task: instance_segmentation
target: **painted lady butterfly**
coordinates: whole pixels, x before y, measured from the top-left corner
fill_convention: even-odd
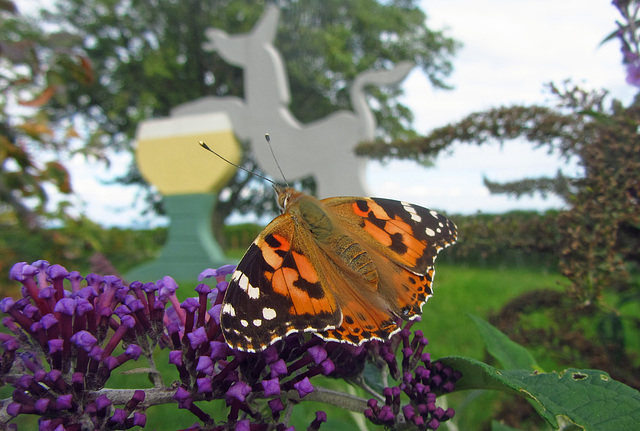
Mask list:
[[[396,322],[398,318],[409,320],[421,314],[423,305],[432,294],[435,257],[440,250],[454,243],[457,237],[456,226],[444,216],[428,209],[395,200],[358,197],[337,197],[320,200],[292,189],[276,187],[281,214],[264,229],[250,247],[234,272],[224,298],[221,314],[221,327],[227,343],[234,349],[250,352],[259,352],[291,333],[312,332],[326,340],[359,345],[368,340],[386,340],[400,329]]]

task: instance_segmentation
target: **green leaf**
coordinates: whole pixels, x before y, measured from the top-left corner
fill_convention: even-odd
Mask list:
[[[475,359],[460,357],[448,357],[440,360],[445,364],[463,373],[463,377],[456,383],[456,390],[471,389],[491,389],[509,392],[513,391],[529,400],[540,415],[556,430],[560,425],[573,424],[586,430],[600,431],[636,429],[640,419],[640,392],[610,378],[607,373],[597,370],[568,369],[560,373],[538,373],[521,370],[499,370]]]
[[[377,366],[369,361],[367,361],[362,375],[364,379],[364,383],[372,389],[377,392],[382,393],[385,386],[385,382],[382,370],[384,369]]]
[[[501,364],[503,368],[508,370],[519,369],[530,370],[534,369],[541,370],[535,359],[527,349],[511,340],[503,333],[483,319],[474,315],[469,315],[476,325],[480,333],[488,352],[492,356]]]

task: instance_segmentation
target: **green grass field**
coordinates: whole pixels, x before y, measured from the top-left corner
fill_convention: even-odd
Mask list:
[[[469,356],[478,359],[483,359],[484,354],[483,345],[473,324],[467,315],[472,314],[485,318],[492,312],[497,311],[506,303],[520,294],[534,289],[558,287],[562,278],[556,273],[543,273],[530,269],[494,269],[441,265],[437,264],[434,285],[434,294],[424,306],[422,320],[418,326],[423,331],[430,342],[429,350],[434,358],[455,355]]]

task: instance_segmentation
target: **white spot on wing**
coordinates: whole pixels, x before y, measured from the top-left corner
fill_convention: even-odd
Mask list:
[[[412,220],[416,222],[420,222],[422,221],[422,217],[418,215],[416,209],[410,204],[405,202],[401,202],[401,205],[402,203],[404,209],[410,214]]]
[[[254,319],[253,321],[253,325],[257,327],[261,326],[262,322],[262,320],[260,319]]]
[[[248,284],[247,289],[247,293],[250,299],[258,299],[260,296],[260,289],[250,284]]]
[[[427,227],[425,230],[425,232],[428,236],[432,237],[435,236],[435,232],[430,228]]]
[[[242,290],[246,292],[249,284],[248,279],[248,277],[243,273],[241,273],[241,275],[238,279],[237,281],[238,285]]]
[[[232,316],[233,317],[237,316],[234,308],[230,303],[226,303],[223,305],[222,312],[223,314],[227,314]]]
[[[240,322],[243,327],[248,327],[249,324],[248,321],[247,321],[243,319],[241,319]]]
[[[277,315],[276,311],[275,310],[271,308],[265,307],[262,311],[263,318],[266,320],[270,320],[274,319]]]
[[[231,281],[233,281],[238,282],[239,278],[243,276],[245,274],[238,270],[235,270],[232,275],[231,277]]]
[[[258,299],[260,296],[260,292],[259,288],[253,286],[249,281],[248,277],[242,272],[236,271],[232,277],[232,281],[236,282],[238,286],[242,291],[246,292],[250,299]]]

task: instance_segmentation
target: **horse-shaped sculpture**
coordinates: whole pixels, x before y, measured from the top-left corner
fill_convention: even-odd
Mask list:
[[[313,123],[302,124],[293,116],[288,107],[290,102],[289,84],[283,60],[273,45],[280,11],[275,7],[269,7],[249,34],[230,35],[218,29],[207,29],[208,42],[202,47],[206,50],[216,50],[224,60],[233,65],[242,67],[244,72],[244,98],[208,96],[179,106],[172,110],[171,115],[176,116],[215,111],[225,111],[230,118],[233,130],[240,141],[249,141],[258,164],[270,176],[280,180],[281,176],[264,138],[265,133],[270,133],[279,162],[288,178],[295,179],[313,175],[316,181],[318,196],[323,197],[345,195],[366,196],[364,176],[364,160],[355,156],[354,149],[359,142],[374,140],[376,124],[375,118],[367,102],[364,89],[368,84],[389,85],[401,82],[413,67],[412,62],[402,62],[388,70],[369,70],[357,75],[350,90],[350,97],[353,111],[341,110]]]

